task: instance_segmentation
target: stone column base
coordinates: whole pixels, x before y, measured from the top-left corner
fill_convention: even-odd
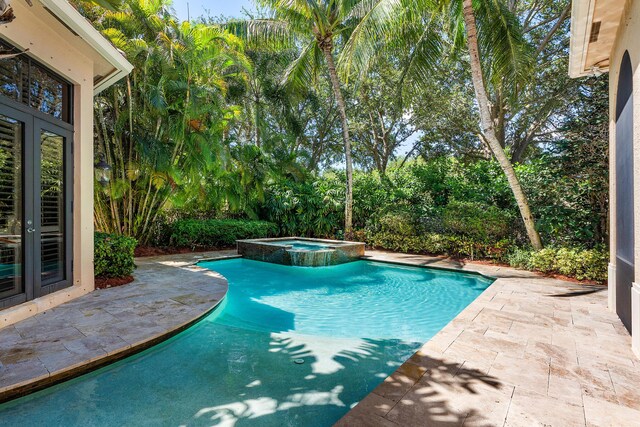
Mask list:
[[[631,321],[632,339],[632,348],[635,354],[640,358],[640,285],[634,282],[632,286],[631,293],[631,299],[632,311],[631,315],[632,317]]]
[[[608,307],[610,311],[615,313],[616,311],[616,268],[615,264],[609,263],[608,266]]]

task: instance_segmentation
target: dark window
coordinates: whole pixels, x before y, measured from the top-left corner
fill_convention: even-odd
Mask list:
[[[44,113],[71,124],[71,85],[67,82],[24,54],[13,57],[0,59],[0,95],[5,96],[13,100],[27,105]],[[7,53],[20,52],[16,48],[0,40],[0,51]]]

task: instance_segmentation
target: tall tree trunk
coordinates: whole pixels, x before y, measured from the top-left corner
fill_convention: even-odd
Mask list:
[[[255,98],[254,115],[255,137],[255,145],[259,148],[261,143],[260,136],[260,98],[257,94]]]
[[[334,94],[341,118],[342,133],[345,152],[346,174],[346,187],[345,210],[345,239],[350,241],[353,237],[352,212],[353,210],[353,197],[352,193],[353,185],[353,172],[351,146],[345,103],[341,92],[341,88],[332,54],[331,42],[325,42],[322,48],[327,64]]]
[[[519,182],[512,164],[507,157],[497,137],[495,126],[491,117],[491,112],[487,93],[484,83],[477,38],[477,28],[472,4],[472,0],[463,0],[463,11],[473,83],[479,110],[483,138],[490,148],[503,171],[507,179],[518,205],[530,242],[535,250],[542,250],[542,242],[536,229],[527,198]]]

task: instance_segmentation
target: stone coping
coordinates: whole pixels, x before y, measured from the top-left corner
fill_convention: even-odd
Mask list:
[[[224,298],[228,289],[227,280],[219,274],[194,264],[204,259],[220,259],[232,256],[233,251],[217,251],[206,253],[169,255],[136,259],[135,281],[130,284],[114,288],[97,290],[10,326],[0,329],[0,402],[11,400],[83,374],[126,357],[155,345],[186,329],[211,312]]]
[[[317,238],[302,237],[294,236],[289,237],[279,237],[267,238],[245,239],[240,239],[235,242],[248,243],[252,243],[279,244],[279,242],[294,241],[306,241],[312,243],[324,243],[331,247],[338,248],[342,246],[356,245],[360,245],[364,246],[363,242]],[[287,244],[282,246],[288,246]]]
[[[629,334],[616,315],[608,310],[606,287],[566,282],[511,268],[473,263],[469,264],[435,257],[368,251],[370,260],[479,272],[496,278],[494,283],[339,421],[338,426],[637,426],[640,416],[640,360],[632,353]]]

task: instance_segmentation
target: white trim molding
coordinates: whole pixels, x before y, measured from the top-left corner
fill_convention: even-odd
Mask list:
[[[585,71],[589,40],[589,33],[588,31],[591,27],[595,6],[595,0],[573,0],[572,5],[570,31],[571,36],[570,41],[569,66],[569,76],[572,78],[582,77],[590,74]]]

